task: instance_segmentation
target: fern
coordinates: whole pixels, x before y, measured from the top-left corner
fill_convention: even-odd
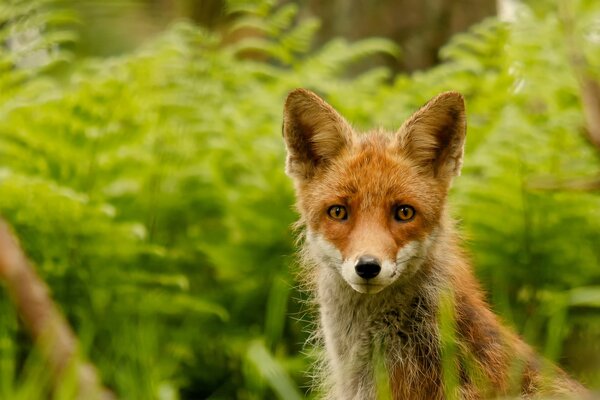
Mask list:
[[[400,50],[387,40],[371,39],[350,43],[339,38],[313,50],[312,46],[317,20],[299,21],[297,5],[276,6],[273,1],[228,1],[229,24],[220,35],[182,21],[133,52],[107,59],[72,59],[68,50],[74,37],[71,12],[62,2],[10,2],[0,13],[1,42],[35,25],[35,41],[16,52],[0,46],[0,212],[12,223],[109,386],[123,398],[146,399],[160,396],[246,398],[298,396],[298,388],[311,385],[304,373],[311,359],[300,354],[308,322],[284,319],[299,312],[290,271],[294,249],[289,226],[295,218],[291,185],[283,172],[284,150],[280,137],[281,105],[288,90],[301,85],[318,91],[360,128],[380,124],[393,131],[421,103],[443,90],[459,90],[467,96],[470,129],[464,175],[458,179],[451,197],[476,265],[496,308],[551,357],[560,357],[565,336],[580,334],[595,335],[590,320],[577,314],[578,307],[596,307],[600,199],[596,193],[545,192],[535,188],[534,180],[550,176],[565,178],[594,175],[600,168],[597,157],[578,132],[583,123],[577,84],[570,69],[557,13],[536,13],[525,6],[514,23],[488,20],[452,40],[442,51],[443,64],[429,70],[393,78],[385,68],[374,68],[352,77],[347,68],[378,53],[400,56]],[[27,378],[19,359],[31,349],[20,341],[15,313],[4,297],[0,298],[0,397],[13,398],[34,389],[36,375]],[[588,0],[575,9],[580,33],[594,32],[598,7]],[[22,60],[44,48],[44,62],[25,68]],[[594,66],[598,43],[589,39],[582,45]],[[550,330],[562,321],[553,316],[562,315],[572,329]],[[67,62],[70,71],[55,74]]]
[[[34,3],[21,0],[6,0],[0,8],[0,66],[0,110],[4,113],[25,101],[31,101],[46,89],[47,82],[39,78],[46,72],[59,64],[69,60],[71,56],[67,45],[75,40],[74,32],[68,28],[74,23],[74,14],[59,0],[47,0]]]

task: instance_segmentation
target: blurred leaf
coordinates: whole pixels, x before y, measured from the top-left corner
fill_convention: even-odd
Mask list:
[[[298,400],[302,399],[302,395],[298,391],[294,383],[280,364],[269,352],[262,341],[255,341],[250,343],[248,350],[247,357],[266,380],[280,399],[293,400]]]
[[[569,293],[569,305],[575,307],[600,307],[600,286],[595,287],[581,287],[572,289]]]

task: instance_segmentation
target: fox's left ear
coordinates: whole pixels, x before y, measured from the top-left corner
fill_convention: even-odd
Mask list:
[[[466,130],[465,106],[463,96],[456,92],[445,92],[432,99],[416,112],[403,124],[398,133],[398,138],[401,146],[411,159],[415,161],[424,172],[449,183],[452,177],[460,174],[460,170],[462,165]]]

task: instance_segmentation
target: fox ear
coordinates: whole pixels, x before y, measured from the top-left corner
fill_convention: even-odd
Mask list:
[[[445,92],[432,99],[408,119],[401,127],[399,133],[400,145],[417,164],[427,173],[448,183],[453,176],[459,175],[462,164],[466,131],[466,125],[465,108],[463,96],[456,92]]]
[[[310,178],[314,173],[316,168],[326,164],[339,154],[342,149],[351,142],[351,127],[332,107],[314,93],[304,89],[296,89],[289,94],[284,107],[283,134],[287,149],[287,156],[286,171],[289,176],[302,180]]]

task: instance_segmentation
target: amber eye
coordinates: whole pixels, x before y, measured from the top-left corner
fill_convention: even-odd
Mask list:
[[[336,220],[346,220],[348,215],[347,211],[345,207],[340,205],[333,205],[335,206],[331,206],[328,210],[328,215],[332,218]]]
[[[394,214],[394,218],[398,221],[402,222],[406,222],[411,220],[413,219],[415,215],[415,211],[413,207],[409,205],[400,205],[395,208]]]

